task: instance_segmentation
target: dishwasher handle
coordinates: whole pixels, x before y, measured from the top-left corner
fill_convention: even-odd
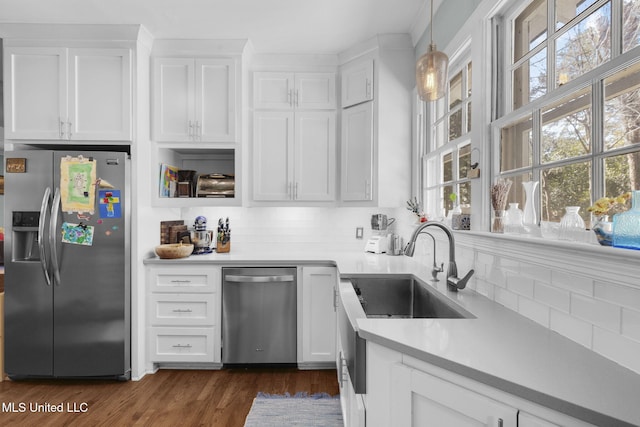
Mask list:
[[[242,283],[257,283],[280,282],[292,282],[295,280],[294,275],[272,275],[262,276],[240,275],[233,275],[229,274],[224,277],[225,282]]]

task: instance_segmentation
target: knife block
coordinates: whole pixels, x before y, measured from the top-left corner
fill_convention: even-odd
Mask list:
[[[224,244],[219,238],[216,243],[216,252],[219,253],[226,253],[230,251],[230,240],[227,240]]]

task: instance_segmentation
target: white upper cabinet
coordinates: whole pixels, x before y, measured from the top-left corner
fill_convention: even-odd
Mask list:
[[[132,137],[132,83],[131,50],[127,49],[44,47],[12,47],[5,48],[4,57],[5,92],[5,138],[10,139],[57,140],[90,140],[130,141]]]
[[[279,111],[256,111],[254,115],[253,177],[254,187],[254,201],[331,201],[335,199],[335,178],[336,136],[335,113],[328,111],[303,111],[299,112]]]
[[[373,201],[373,162],[374,158],[373,119],[373,104],[369,102],[342,110],[341,171],[341,201]]]
[[[335,73],[316,73],[308,72],[302,73],[280,72],[254,72],[254,109],[278,109],[282,110],[297,109],[317,110],[336,109]]]
[[[341,89],[341,107],[345,108],[365,102],[370,101],[374,99],[374,89],[373,85],[374,81],[374,65],[373,60],[367,60],[357,62],[344,68],[341,73],[342,80]]]
[[[236,142],[236,99],[235,60],[226,58],[155,58],[153,69],[153,139],[157,141],[182,142],[189,141],[212,142]]]

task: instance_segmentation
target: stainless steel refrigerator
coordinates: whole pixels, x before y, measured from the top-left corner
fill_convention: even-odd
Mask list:
[[[62,378],[130,378],[130,234],[128,223],[129,205],[128,201],[129,167],[128,154],[123,152],[26,150],[5,152],[5,372],[13,379],[39,377]]]

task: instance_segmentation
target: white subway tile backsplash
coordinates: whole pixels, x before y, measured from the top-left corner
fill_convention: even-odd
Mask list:
[[[475,283],[475,291],[491,300],[494,300],[495,294],[495,286],[491,283],[479,278]]]
[[[552,272],[552,280],[551,282],[554,286],[566,289],[570,291],[592,296],[594,292],[593,287],[594,289],[593,279],[588,277],[562,271],[554,270]]]
[[[503,252],[499,249],[476,247],[472,241],[466,246],[475,250],[475,267],[477,274],[474,289],[479,293],[537,323],[605,356],[616,362],[640,372],[640,285],[636,285],[637,280],[629,275],[627,261],[618,261],[626,267],[618,277],[617,262],[602,263],[599,258],[594,258],[594,264],[589,261],[584,265],[571,261],[571,255],[560,255],[568,259],[566,270],[557,261],[547,264],[544,260],[554,254],[546,255],[547,249],[541,247],[534,257],[514,252]],[[528,247],[529,254],[534,249]]]
[[[534,288],[534,299],[541,303],[558,309],[565,312],[570,312],[570,294],[568,291],[542,283],[536,281]]]
[[[627,286],[596,281],[594,291],[595,297],[607,301],[640,311],[640,288],[634,288]]]
[[[622,308],[622,334],[635,340],[640,342],[640,312],[626,308]]]
[[[551,270],[547,268],[542,267],[538,265],[527,263],[520,263],[520,273],[525,276],[530,277],[542,282],[549,283],[551,282]]]
[[[622,307],[589,297],[576,294],[571,294],[571,314],[582,319],[615,332],[620,333],[621,321],[621,308]]]
[[[491,264],[493,265],[488,266],[486,273],[486,277],[489,282],[499,287],[506,288],[506,277],[505,272],[500,267],[495,264]]]
[[[640,374],[640,342],[634,341],[623,336],[601,328],[594,327],[593,350],[601,354],[614,360],[620,364]]]
[[[477,261],[478,265],[489,265],[493,264],[494,260],[494,256],[489,254],[480,252],[477,256]]]
[[[494,301],[514,311],[518,312],[518,295],[505,289],[498,287],[494,288]]]
[[[495,261],[495,265],[505,271],[513,272],[518,273],[520,267],[519,262],[513,259],[509,258],[500,257],[496,257]]]
[[[518,306],[519,313],[526,317],[547,328],[549,328],[550,307],[530,299],[521,296],[519,297]]]
[[[507,284],[507,288],[512,291],[518,294],[533,298],[534,292],[534,279],[521,276],[522,275],[516,275],[512,273],[508,273],[506,278]]]
[[[593,327],[590,323],[580,320],[568,314],[552,309],[550,312],[550,329],[551,329],[581,344],[586,347],[591,348],[592,343]]]

